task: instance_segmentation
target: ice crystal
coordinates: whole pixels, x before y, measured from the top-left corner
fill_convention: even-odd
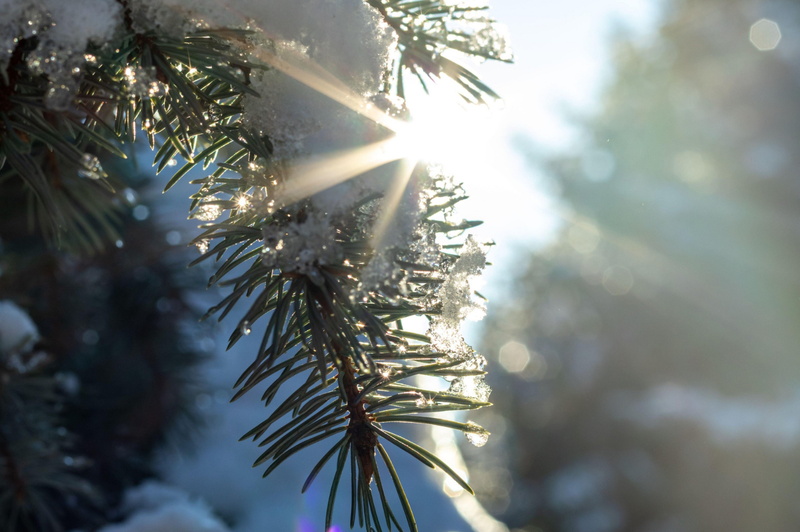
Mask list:
[[[20,40],[29,38],[37,35],[42,31],[52,26],[52,20],[50,15],[43,5],[37,2],[19,2],[12,0],[0,0],[0,11],[3,15],[0,25],[0,68],[4,73],[7,69],[9,60]]]
[[[442,319],[449,324],[459,323],[477,308],[484,307],[481,303],[474,301],[472,295],[473,291],[470,285],[472,278],[480,274],[486,263],[486,254],[471,235],[467,240],[461,249],[459,257],[455,262],[449,272],[446,280],[439,291],[439,297],[442,303]]]
[[[483,57],[505,61],[513,61],[513,54],[510,44],[510,34],[506,26],[484,17],[469,20],[470,24],[477,27],[466,42],[467,46],[466,51]]]
[[[223,209],[221,205],[217,203],[220,200],[213,196],[209,196],[208,198],[204,199],[194,212],[192,213],[190,217],[198,220],[207,222],[214,221],[222,215]]]
[[[274,188],[278,183],[275,176],[274,169],[266,159],[260,157],[240,167],[239,172],[242,177],[247,184],[260,190]],[[254,198],[258,201],[263,201],[264,197]]]
[[[399,301],[399,297],[408,293],[405,273],[396,263],[390,253],[376,253],[367,265],[362,269],[356,289],[351,292],[351,300],[355,301],[367,298],[371,292],[380,293],[392,302]]]
[[[201,239],[195,243],[195,245],[200,254],[205,254],[209,249],[210,244],[208,239]]]
[[[263,245],[261,260],[264,265],[270,267],[278,267],[285,271],[290,271],[309,275],[312,281],[321,283],[322,279],[317,266],[335,263],[340,260],[341,250],[335,239],[335,230],[328,217],[323,214],[314,212],[307,214],[301,222],[298,215],[290,216],[288,222],[281,225],[277,224],[266,226],[263,232]]]
[[[126,88],[131,96],[137,96],[145,98],[150,98],[162,96],[167,93],[167,86],[156,78],[156,67],[140,67],[126,67],[124,71],[124,77]]]
[[[466,438],[471,444],[477,447],[482,447],[487,443],[490,433],[480,426],[473,422],[469,421],[467,423],[468,428],[464,432]]]
[[[441,247],[436,241],[436,231],[432,224],[420,224],[415,231],[410,241],[409,250],[412,255],[412,261],[417,263],[434,267],[438,265],[441,251]]]
[[[491,393],[491,388],[486,384],[483,376],[478,376],[458,377],[452,381],[447,392],[449,394],[476,400],[483,402],[487,402]]]
[[[96,156],[86,153],[82,157],[82,165],[78,170],[78,175],[83,178],[98,180],[107,177],[107,175],[103,169],[99,160]]]
[[[32,73],[36,75],[45,75],[48,80],[48,89],[45,96],[45,102],[48,108],[55,110],[67,110],[72,102],[72,96],[78,89],[83,60],[82,56],[69,49],[65,49],[50,41],[45,41],[27,56],[27,64]]]
[[[436,404],[435,400],[432,398],[427,398],[424,396],[420,396],[415,402],[416,406],[420,408],[428,407],[433,406]]]
[[[237,211],[242,212],[249,210],[252,206],[251,198],[245,194],[239,194],[234,198],[234,202],[236,206]]]
[[[75,1],[53,0],[36,0],[29,2],[9,0],[0,0],[0,11],[3,15],[0,21],[0,70],[6,71],[10,56],[22,40],[35,36],[38,40],[36,48],[29,53],[27,59],[28,68],[35,74],[47,77],[48,87],[45,97],[45,104],[49,109],[68,110],[79,84],[87,46],[90,42],[101,46],[111,38],[121,22],[121,5],[114,0],[87,0]]]

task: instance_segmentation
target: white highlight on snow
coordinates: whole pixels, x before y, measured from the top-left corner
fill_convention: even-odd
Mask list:
[[[261,29],[264,33],[253,41],[258,47],[273,46],[273,53],[289,50],[300,54],[356,94],[366,98],[378,92],[392,52],[396,45],[396,37],[377,11],[361,0],[225,0],[131,0],[128,4],[134,29],[139,32],[158,31],[175,37],[199,27],[244,27]],[[67,109],[77,87],[88,43],[101,45],[123,31],[122,5],[114,0],[0,0],[0,65],[3,71],[19,39],[37,35],[41,42],[29,61],[33,70],[48,75],[53,94],[47,96],[52,108]],[[254,75],[254,87],[264,89],[264,98],[246,98],[244,103],[248,122],[278,139],[295,137],[303,131],[302,123],[310,124],[311,129],[329,126],[341,117],[341,108],[313,90],[302,87],[277,69]],[[156,87],[145,81],[147,93]]]
[[[791,449],[800,442],[800,390],[780,401],[770,401],[754,397],[724,396],[714,391],[681,386],[676,384],[663,384],[642,393],[619,392],[608,399],[607,406],[614,415],[646,427],[652,427],[670,420],[693,422],[702,425],[717,442],[725,444],[743,440],[757,441],[782,449]]]
[[[82,65],[86,60],[84,53],[89,42],[100,46],[112,37],[122,19],[120,4],[113,0],[92,0],[68,2],[57,0],[42,0],[26,1],[0,0],[0,13],[4,14],[0,22],[0,69],[5,77],[9,60],[19,40],[35,36],[40,40],[38,46],[27,58],[28,67],[36,74],[44,74],[48,77],[49,87],[45,99],[46,104],[53,109],[64,110],[69,107],[71,97],[78,87]]]
[[[122,510],[131,515],[122,523],[107,525],[97,532],[229,532],[229,528],[216,517],[206,503],[202,499],[191,498],[185,491],[154,481],[147,481],[136,487],[130,489],[125,493],[122,505]]]
[[[0,356],[9,357],[16,353],[25,353],[31,350],[33,346],[40,338],[38,329],[33,321],[27,313],[15,303],[9,300],[4,300],[0,302]]]
[[[122,5],[115,0],[85,0],[75,1],[53,0],[43,0],[40,4],[49,14],[55,24],[42,36],[54,45],[64,50],[68,50],[82,55],[88,43],[101,45],[112,38],[117,27],[122,21]],[[35,1],[27,5],[36,5]],[[20,2],[24,5],[29,2]]]

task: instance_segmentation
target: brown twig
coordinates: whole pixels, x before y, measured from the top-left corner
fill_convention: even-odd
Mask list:
[[[378,439],[369,426],[373,418],[365,410],[365,403],[363,399],[355,402],[360,390],[355,383],[356,371],[349,357],[341,357],[343,369],[340,374],[347,397],[348,404],[347,409],[349,413],[348,430],[350,434],[361,464],[361,468],[365,476],[365,480],[369,483],[373,474],[373,458]]]
[[[351,359],[344,352],[336,338],[331,338],[331,344],[341,365],[339,376],[346,395],[347,405],[347,410],[349,414],[347,431],[350,435],[361,465],[361,469],[368,484],[371,480],[373,473],[373,458],[378,441],[376,435],[370,428],[373,418],[365,409],[366,403],[364,399],[357,400],[361,391],[356,383],[357,371]],[[324,297],[317,297],[316,299],[325,313],[330,314],[334,311]]]

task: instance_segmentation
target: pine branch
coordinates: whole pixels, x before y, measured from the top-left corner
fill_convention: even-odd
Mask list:
[[[0,502],[0,525],[9,532],[35,530],[45,532],[62,532],[61,519],[69,503],[69,497],[86,502],[91,506],[98,503],[98,495],[89,484],[75,473],[81,460],[68,455],[72,437],[61,429],[57,412],[61,394],[57,390],[57,381],[52,377],[40,375],[37,367],[32,366],[22,372],[9,366],[7,357],[0,373],[3,383],[0,392]]]
[[[402,319],[425,315],[433,331],[454,326],[444,292],[459,273],[461,257],[436,245],[436,235],[458,235],[481,222],[451,222],[449,212],[465,197],[428,168],[417,168],[410,181],[427,193],[417,236],[386,248],[376,248],[372,232],[384,198],[381,191],[364,198],[348,214],[333,218],[316,252],[301,247],[302,240],[317,229],[319,215],[309,200],[277,205],[273,199],[290,178],[273,158],[270,138],[247,128],[242,121],[242,98],[258,96],[249,85],[250,72],[263,67],[249,61],[242,45],[250,32],[237,30],[202,30],[177,38],[154,32],[137,34],[126,11],[128,33],[112,46],[89,48],[78,89],[66,110],[54,111],[47,106],[47,79],[30,71],[24,58],[28,44],[20,41],[19,61],[10,68],[7,86],[0,94],[0,162],[9,164],[7,174],[20,177],[36,206],[39,223],[54,240],[69,237],[80,247],[95,249],[102,245],[101,231],[114,238],[114,186],[94,153],[103,150],[111,157],[124,157],[140,131],[154,152],[154,165],[159,173],[182,159],[184,163],[166,183],[165,192],[202,163],[204,169],[222,158],[211,175],[191,182],[200,188],[192,197],[191,216],[206,223],[194,241],[202,255],[192,264],[212,260],[219,265],[208,283],[230,287],[230,294],[208,312],[222,320],[246,297],[251,302],[228,339],[228,349],[259,326],[262,339],[254,359],[235,384],[234,400],[265,383],[262,399],[269,407],[282,387],[292,387],[288,396],[265,420],[242,437],[268,447],[253,465],[269,462],[264,477],[300,450],[323,442],[327,449],[303,485],[304,491],[335,455],[336,470],[326,520],[330,523],[337,487],[349,455],[351,467],[351,522],[370,528],[400,526],[385,497],[375,453],[379,453],[398,495],[409,530],[418,530],[407,496],[382,441],[407,452],[428,467],[439,468],[471,493],[471,488],[450,467],[426,449],[381,427],[383,423],[402,422],[442,426],[481,436],[489,434],[476,424],[448,421],[430,414],[488,407],[482,359],[457,336],[449,333],[447,350],[436,337],[403,330]],[[459,84],[463,99],[478,104],[498,96],[467,69],[444,54],[449,50],[510,62],[506,46],[492,30],[493,20],[473,17],[474,8],[447,5],[440,1],[369,1],[401,38],[397,93],[403,95],[402,72],[408,70],[423,80],[447,76]],[[449,392],[422,389],[408,382],[421,375],[453,379]],[[471,33],[450,26],[478,21],[479,29]],[[380,494],[382,521],[372,491],[373,480]],[[461,251],[473,253],[469,239]],[[467,270],[474,275],[484,265]]]
[[[449,359],[447,354],[430,351],[431,338],[388,325],[413,315],[438,315],[440,311],[416,303],[422,293],[434,294],[444,283],[437,268],[422,263],[420,258],[409,252],[397,255],[395,265],[405,271],[411,297],[390,298],[372,291],[362,299],[354,298],[361,272],[375,255],[367,235],[360,234],[349,224],[340,225],[335,243],[346,250],[337,262],[315,266],[303,275],[269,265],[269,258],[263,255],[261,233],[275,228],[307,223],[301,216],[292,216],[290,211],[233,213],[227,222],[208,224],[196,241],[207,242],[209,249],[197,262],[214,258],[222,264],[210,282],[233,286],[232,293],[209,312],[222,312],[223,316],[245,295],[255,299],[230,337],[229,348],[253,330],[261,318],[267,320],[257,357],[237,381],[234,400],[271,378],[262,398],[268,406],[282,386],[297,385],[283,403],[274,408],[272,415],[240,438],[257,440],[268,449],[254,462],[255,467],[271,461],[263,476],[267,476],[294,453],[345,432],[345,437],[327,451],[308,478],[305,489],[337,451],[336,484],[349,454],[356,474],[355,505],[361,505],[360,521],[374,523],[372,493],[369,487],[376,475],[374,457],[381,438],[404,450],[429,467],[438,467],[471,493],[471,489],[452,469],[425,449],[381,428],[381,423],[402,422],[439,425],[470,433],[487,433],[476,424],[452,422],[423,414],[476,409],[491,404],[472,398],[413,387],[400,382],[421,375],[462,378],[480,376],[486,372],[462,358]],[[460,229],[464,225],[432,220],[458,201],[445,194],[443,203],[430,204],[428,222],[442,233]],[[223,280],[232,271],[231,264],[241,260],[238,264],[252,263],[246,272],[227,281]],[[440,253],[437,261],[451,266],[457,258]],[[388,523],[394,518],[387,504],[380,504]],[[329,500],[329,517],[335,500],[335,487]],[[250,167],[230,168],[246,175]],[[395,486],[404,498],[399,478]],[[235,209],[221,201],[222,208]],[[416,525],[407,519],[412,531]]]
[[[433,81],[444,75],[456,82],[461,87],[461,98],[470,103],[486,104],[490,100],[500,100],[499,96],[472,72],[445,54],[449,51],[455,51],[468,56],[501,61],[509,63],[513,61],[507,37],[494,19],[478,16],[480,12],[486,10],[487,6],[474,6],[437,0],[396,0],[367,0],[369,4],[380,12],[387,24],[392,27],[399,37],[400,58],[398,62],[397,86],[396,91],[401,98],[405,97],[403,69],[406,69],[416,76],[427,93],[427,87],[424,76]]]

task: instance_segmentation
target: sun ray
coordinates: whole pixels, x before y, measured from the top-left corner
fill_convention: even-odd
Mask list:
[[[280,191],[275,199],[276,206],[285,206],[309,197],[317,193],[385,164],[404,158],[409,154],[394,137],[389,139],[315,159],[295,166],[291,169],[284,188]]]
[[[374,105],[365,98],[349,88],[344,82],[302,53],[293,49],[290,43],[271,34],[262,27],[255,25],[260,31],[274,42],[282,45],[280,54],[274,53],[262,46],[245,45],[256,58],[355,112],[392,131],[397,132],[402,123]],[[225,2],[225,9],[239,17],[250,26],[254,25],[253,21],[227,2]]]
[[[391,138],[365,146],[328,155],[296,165],[291,169],[284,187],[274,199],[273,207],[280,208],[294,203],[383,165],[400,159],[401,163],[385,194],[382,213],[375,226],[372,241],[374,249],[380,249],[394,219],[414,169],[424,153],[443,145],[442,123],[448,123],[452,116],[442,117],[440,113],[433,113],[437,118],[414,124],[394,118],[351,89],[334,75],[286,42],[269,34],[262,28],[258,28],[280,46],[280,53],[276,53],[267,48],[251,45],[248,50],[259,60],[347,108],[389,130],[394,134]],[[226,8],[246,20],[244,16],[226,2]]]
[[[381,214],[375,225],[372,240],[372,247],[377,251],[381,251],[384,244],[384,239],[399,207],[408,184],[418,160],[408,157],[401,160],[399,167],[384,197]]]
[[[305,56],[287,47],[279,55],[262,48],[255,48],[252,52],[258,59],[353,111],[392,131],[397,132],[404,124],[392,117],[360,95],[350,89],[341,81],[332,74]]]

